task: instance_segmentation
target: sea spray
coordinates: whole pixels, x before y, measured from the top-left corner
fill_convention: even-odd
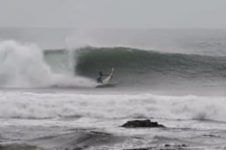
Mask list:
[[[57,73],[53,72],[51,67],[45,62],[43,52],[37,45],[31,44],[22,44],[18,42],[14,41],[2,41],[0,44],[0,87],[18,87],[23,88],[38,87],[48,87],[52,86],[63,87],[71,86],[69,87],[80,86],[92,86],[93,81],[82,77],[77,76],[69,75],[65,73]]]
[[[21,44],[17,42],[13,41],[5,41],[0,43],[0,76],[0,86],[3,87],[29,87],[46,86],[52,83],[52,76],[50,67],[43,61],[43,57],[42,50],[35,45],[29,44]]]

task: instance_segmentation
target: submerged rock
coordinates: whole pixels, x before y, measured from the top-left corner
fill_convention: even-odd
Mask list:
[[[123,149],[126,150],[153,150],[153,148],[136,148],[134,149]]]
[[[153,150],[153,148],[136,148],[134,149],[123,149],[126,150]]]
[[[149,120],[131,120],[133,121],[129,121],[122,125],[122,127],[129,128],[165,128],[165,126],[161,124],[158,124],[158,122],[152,122]]]
[[[156,147],[151,147],[143,148],[139,148],[125,149],[123,150],[188,150],[189,149],[190,150],[189,146],[185,144],[166,144],[164,145],[160,146],[162,145],[160,145]]]

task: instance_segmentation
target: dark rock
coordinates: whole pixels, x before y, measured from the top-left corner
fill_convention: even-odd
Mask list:
[[[153,148],[136,148],[134,149],[122,149],[125,150],[153,150]]]
[[[159,124],[157,123],[159,122],[152,122],[149,120],[132,120],[134,121],[129,121],[122,125],[122,127],[129,128],[163,128],[166,126]]]
[[[172,145],[168,144],[165,144],[165,147],[170,147]]]
[[[77,147],[77,148],[72,149],[74,150],[83,150],[83,148]]]
[[[220,139],[221,136],[214,135],[212,134],[206,134],[202,136],[214,137],[216,138],[219,137]]]
[[[188,145],[184,144],[179,144],[173,145],[175,144],[165,144],[164,147],[169,148],[169,147],[174,148],[181,148],[188,147]]]
[[[188,147],[188,145],[184,144],[180,145],[183,147]]]

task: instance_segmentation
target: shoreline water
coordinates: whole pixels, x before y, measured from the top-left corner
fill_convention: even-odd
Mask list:
[[[32,150],[33,148],[48,149],[88,149],[100,150],[133,149],[154,149],[158,150],[163,149],[189,149],[193,150],[200,149],[224,149],[226,146],[225,142],[226,134],[225,122],[221,120],[224,115],[224,109],[216,111],[225,99],[210,98],[210,101],[204,97],[198,97],[194,100],[194,96],[159,96],[151,94],[133,93],[108,92],[103,89],[98,92],[94,91],[91,94],[89,91],[79,92],[56,90],[52,89],[46,91],[43,89],[33,90],[28,88],[28,91],[14,89],[6,92],[5,90],[1,92],[1,113],[0,138],[2,149],[4,150],[13,149],[17,143],[17,148]],[[150,119],[158,122],[166,126],[166,129],[125,129],[119,126],[126,122],[134,119]],[[218,100],[219,106],[215,106],[214,99]],[[202,105],[206,102],[206,106]]]
[[[39,127],[41,126],[23,127],[18,128],[14,125],[7,134],[12,134],[12,130],[17,130],[17,134],[22,133],[23,137],[27,137],[27,139],[16,139],[9,141],[5,141],[1,138],[1,148],[4,150],[12,149],[16,147],[17,150],[28,149],[28,150],[39,149],[49,150],[50,149],[61,150],[88,149],[102,150],[104,149],[108,150],[125,149],[153,149],[158,150],[162,149],[166,150],[171,149],[178,150],[182,150],[213,149],[224,149],[226,145],[224,143],[226,134],[225,130],[206,130],[183,128],[150,129],[125,129],[119,128],[117,133],[113,133],[117,130],[111,131],[105,131],[109,128],[91,129],[86,129],[70,128],[66,129],[65,127]],[[33,136],[31,139],[31,134]],[[130,132],[130,134],[126,133]]]

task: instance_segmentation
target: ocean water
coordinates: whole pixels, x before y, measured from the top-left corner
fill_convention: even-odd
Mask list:
[[[222,30],[188,30],[184,31],[168,30],[157,30],[145,32],[137,31],[118,31],[113,33],[95,32],[97,41],[74,48],[42,48],[42,41],[37,40],[40,34],[36,35],[36,42],[25,38],[17,38],[13,35],[11,40],[4,38],[6,33],[1,37],[0,50],[0,149],[79,149],[102,149],[100,150],[145,148],[154,149],[225,149],[226,145],[226,100],[225,96],[226,82],[226,32]],[[135,119],[148,119],[159,122],[167,127],[163,129],[125,129],[120,126],[126,122]],[[106,73],[110,72],[112,68],[116,69],[113,78],[114,86],[103,88],[97,88],[96,78],[99,71]],[[104,34],[107,37],[101,38]]]

